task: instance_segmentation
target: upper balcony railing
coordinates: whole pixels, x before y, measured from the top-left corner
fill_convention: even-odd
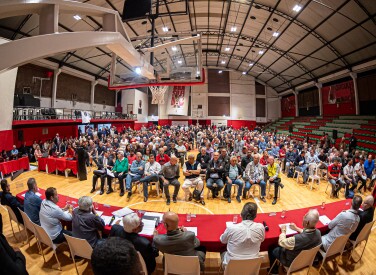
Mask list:
[[[98,111],[93,111],[73,109],[57,108],[28,107],[15,107],[13,110],[13,120],[40,120],[63,119],[82,119],[82,111],[88,113],[92,119],[99,119],[118,120],[122,119],[137,120],[137,114],[124,114],[116,112]]]

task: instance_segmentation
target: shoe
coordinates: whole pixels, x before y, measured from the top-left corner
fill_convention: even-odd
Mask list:
[[[166,203],[166,205],[170,205],[170,198],[167,198]]]
[[[241,203],[241,201],[240,196],[236,196],[236,198],[237,202]]]
[[[260,200],[264,202],[265,203],[266,203],[266,199],[264,197],[260,197]]]
[[[217,197],[216,192],[212,192],[212,197],[213,199]]]
[[[93,189],[89,192],[92,193],[96,192],[95,191],[95,189]]]
[[[214,192],[216,198],[217,196],[218,198],[219,192],[216,188]]]
[[[99,195],[103,195],[104,193],[104,191],[102,189],[99,194]]]
[[[130,192],[128,192],[127,197],[127,201],[129,201],[131,197],[132,193]]]
[[[231,203],[231,198],[226,199],[228,200],[228,203]]]
[[[205,205],[205,201],[203,199],[199,202],[203,205]]]
[[[124,197],[124,191],[123,189],[120,193],[121,198],[123,195]]]
[[[282,183],[281,184],[280,182],[280,186],[283,190],[284,186]]]
[[[189,196],[188,201],[192,201],[192,194],[190,192]]]
[[[176,203],[177,203],[177,198],[175,197],[173,197],[173,202]]]
[[[148,200],[148,198],[146,197],[144,197],[144,202],[147,202]]]
[[[272,205],[275,205],[277,203],[277,199],[275,197],[272,203]]]
[[[114,190],[110,189],[105,193],[108,194],[109,194],[113,192],[113,191]]]

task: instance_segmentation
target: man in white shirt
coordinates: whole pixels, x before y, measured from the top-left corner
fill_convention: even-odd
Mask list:
[[[185,158],[186,152],[186,148],[183,143],[183,140],[179,140],[178,143],[178,145],[174,148],[176,148],[178,152],[178,156],[177,156],[179,159],[181,166],[183,166]]]
[[[63,234],[66,234],[72,236],[72,232],[64,230],[61,223],[61,220],[68,221],[72,221],[72,206],[67,204],[62,210],[57,204],[59,197],[56,188],[50,186],[45,192],[46,199],[42,201],[40,212],[39,214],[41,226],[42,226],[50,237],[54,244],[58,244],[64,242],[65,238]]]
[[[358,213],[360,207],[362,203],[362,197],[357,195],[353,197],[351,209],[343,211],[336,216],[328,225],[330,232],[322,237],[322,245],[325,251],[326,251],[336,238],[347,234],[352,233],[356,230],[360,220]]]
[[[227,251],[221,254],[223,268],[225,269],[226,266],[231,259],[250,259],[255,258],[259,256],[260,246],[265,238],[265,230],[264,226],[260,223],[253,222],[257,214],[257,206],[254,202],[249,202],[244,205],[241,213],[242,221],[241,223],[232,225],[226,228],[225,232],[220,236],[220,240],[223,244],[227,244]]]
[[[354,167],[354,176],[356,187],[359,193],[361,193],[361,191],[363,188],[365,193],[366,189],[366,183],[367,177],[366,173],[364,169],[364,157],[360,156],[359,161]],[[361,185],[358,189],[357,185],[359,181],[361,181]]]
[[[156,163],[155,158],[153,154],[150,154],[149,159],[149,161],[145,164],[144,177],[140,179],[140,182],[143,183],[144,201],[145,202],[147,202],[148,198],[148,186],[150,182],[157,182],[157,184],[156,188],[160,188],[158,185],[159,181],[159,177],[158,174],[159,174],[161,170],[161,166],[157,161]]]

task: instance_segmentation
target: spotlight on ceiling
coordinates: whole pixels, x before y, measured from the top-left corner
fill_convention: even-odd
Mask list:
[[[303,8],[299,5],[295,5],[293,8],[293,11],[298,12]]]
[[[164,26],[163,28],[162,26],[162,30],[165,32],[168,32],[169,28],[168,30],[168,27]]]
[[[260,55],[264,54],[264,52],[265,51],[261,50],[258,52]]]
[[[223,60],[222,59],[221,64],[225,64],[226,62],[227,61]]]
[[[227,47],[226,46],[225,51],[229,52],[227,51],[230,51],[230,49],[231,48]]]
[[[271,35],[274,37],[275,37],[279,36],[279,32],[275,32]]]
[[[220,74],[222,74],[223,71],[221,70],[217,72]]]
[[[232,32],[236,32],[237,28],[238,27],[234,26],[232,27],[231,27],[230,31]]]
[[[177,47],[176,46],[172,46],[172,50],[175,51],[177,51]]]
[[[79,20],[81,20],[82,19],[80,15],[74,15],[73,18],[78,21]]]
[[[141,74],[141,69],[142,68],[138,67],[136,69],[135,67],[135,71],[137,74]]]

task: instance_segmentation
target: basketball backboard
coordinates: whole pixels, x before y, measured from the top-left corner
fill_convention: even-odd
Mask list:
[[[153,66],[146,64],[142,67],[132,67],[127,64],[126,60],[122,60],[113,54],[110,77],[108,84],[109,89],[127,89],[151,86],[186,86],[199,85],[204,83],[205,77],[201,58],[202,54],[201,41],[201,36],[197,33],[171,33],[173,34],[156,35],[154,38],[154,47],[151,46],[151,36],[137,37],[131,39],[133,45],[146,60],[151,60],[149,56],[154,55],[153,62]],[[140,75],[141,70],[149,70],[149,74]]]

